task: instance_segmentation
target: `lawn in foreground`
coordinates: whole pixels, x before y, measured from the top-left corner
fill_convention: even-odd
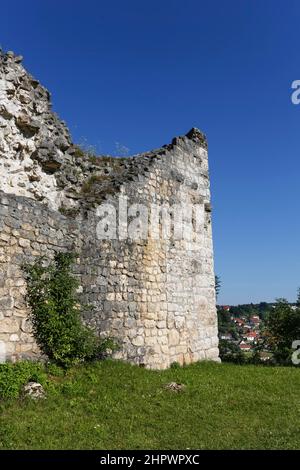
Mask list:
[[[300,449],[300,369],[294,368],[251,366],[241,366],[228,364],[200,363],[181,368],[174,368],[164,371],[151,371],[117,361],[104,361],[71,369],[64,378],[52,378],[47,399],[35,402],[30,399],[0,402],[0,449],[237,449]],[[186,384],[185,390],[178,393],[163,389],[164,385],[172,381]]]

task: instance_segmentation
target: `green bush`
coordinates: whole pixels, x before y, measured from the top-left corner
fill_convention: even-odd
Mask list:
[[[275,307],[269,314],[265,323],[265,328],[262,335],[263,341],[263,346],[273,353],[273,362],[282,365],[292,365],[292,355],[294,351],[292,347],[293,341],[300,339],[300,310],[299,306],[296,310],[292,309],[290,305],[286,299],[278,299]]]
[[[45,372],[42,364],[34,362],[25,361],[23,362],[19,362],[15,364],[11,363],[0,364],[0,399],[15,399],[19,397],[23,385],[24,385],[30,381],[38,382],[45,386],[47,380],[47,376]]]
[[[171,363],[170,368],[173,369],[180,369],[182,367],[179,362],[175,361]]]
[[[76,292],[79,283],[70,272],[71,267],[75,259],[75,255],[71,253],[57,253],[53,262],[46,261],[45,258],[40,258],[32,265],[28,265],[24,267],[27,283],[27,300],[31,310],[31,318],[33,326],[33,332],[36,340],[43,353],[52,361],[61,366],[67,367],[87,359],[99,357],[104,353],[107,348],[112,346],[112,340],[101,340],[95,336],[94,332],[82,324],[81,315],[85,307],[80,305]]]
[[[64,369],[60,367],[57,364],[53,363],[47,363],[46,368],[48,374],[55,377],[63,377],[65,374],[65,369]]]

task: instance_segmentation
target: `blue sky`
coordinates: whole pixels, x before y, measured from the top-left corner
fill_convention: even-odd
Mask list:
[[[180,0],[123,1],[65,0],[17,0],[1,4],[1,20],[0,43],[5,50],[11,50],[24,55],[24,65],[51,91],[55,110],[68,123],[75,141],[86,141],[104,153],[115,153],[117,141],[135,153],[160,146],[196,125],[208,135],[214,215],[213,219],[216,272],[222,277],[221,303],[231,304],[262,301],[282,296],[294,301],[300,281],[299,153],[300,107],[291,103],[291,82],[300,78],[299,32],[300,6],[299,0]]]

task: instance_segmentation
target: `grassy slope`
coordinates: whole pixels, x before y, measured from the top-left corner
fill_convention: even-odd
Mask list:
[[[274,368],[205,363],[159,372],[145,370],[119,362],[106,361],[71,370],[65,378],[55,380],[59,382],[48,395],[47,400],[36,402],[28,400],[0,404],[0,449],[177,449],[261,449],[300,448],[300,368]],[[164,390],[163,385],[171,381],[181,382],[187,386],[184,392],[176,393]]]

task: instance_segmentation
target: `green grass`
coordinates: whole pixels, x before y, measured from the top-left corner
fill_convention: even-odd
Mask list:
[[[201,363],[182,368],[172,368],[162,372],[146,370],[120,362],[105,361],[71,369],[65,377],[52,377],[48,389],[48,399],[35,402],[30,399],[0,402],[0,449],[220,449],[300,449],[300,369],[290,368],[251,366],[242,366],[227,364]],[[179,393],[164,390],[164,385],[172,381],[186,384],[185,390]]]

